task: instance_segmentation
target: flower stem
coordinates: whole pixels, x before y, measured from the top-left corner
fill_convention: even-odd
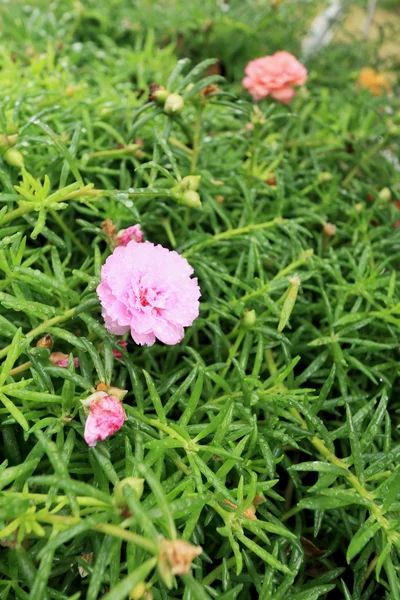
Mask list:
[[[201,132],[202,114],[203,110],[201,106],[197,111],[197,115],[194,127],[193,144],[193,148],[191,160],[191,173],[192,175],[195,171],[200,151],[200,138]]]

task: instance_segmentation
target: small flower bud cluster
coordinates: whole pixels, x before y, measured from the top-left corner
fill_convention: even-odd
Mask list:
[[[200,176],[190,175],[192,176],[187,176],[181,179],[177,185],[172,189],[172,191],[178,200],[183,204],[191,208],[200,208],[202,205],[201,201],[200,196],[197,191],[200,181]]]

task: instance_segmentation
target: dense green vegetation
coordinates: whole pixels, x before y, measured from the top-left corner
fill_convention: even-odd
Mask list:
[[[375,97],[354,85],[359,69],[366,64],[382,69],[396,64],[392,57],[383,65],[374,46],[351,41],[334,43],[308,64],[309,80],[288,108],[266,100],[256,107],[240,86],[247,60],[284,48],[298,55],[314,2],[196,1],[159,2],[122,0],[77,2],[63,1],[2,4],[0,11],[3,20],[0,62],[0,347],[0,595],[2,599],[193,599],[334,600],[400,599],[399,357],[400,289],[397,273],[400,261],[399,197],[399,103],[397,97]],[[112,249],[102,221],[110,218],[118,229],[140,222],[146,239],[182,253],[193,266],[202,292],[199,317],[178,346],[137,347],[130,339],[121,359],[113,356],[119,340],[105,330],[96,291],[102,265]],[[129,418],[118,433],[90,449],[82,438],[85,414],[81,403],[101,382],[128,390],[123,404]],[[174,577],[160,558],[160,538],[187,540],[204,548],[187,575]],[[171,116],[148,98],[148,86],[154,82],[184,96],[183,112]],[[200,210],[184,205],[175,187],[187,175],[200,175]],[[49,350],[36,344],[46,334],[52,335],[54,351],[70,354],[68,369],[50,363]],[[119,483],[129,476],[145,479],[143,495],[137,487]]]

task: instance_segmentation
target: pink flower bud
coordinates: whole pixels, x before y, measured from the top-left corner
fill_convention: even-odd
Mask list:
[[[113,349],[112,348],[112,352],[114,356],[114,358],[118,358],[119,359],[123,357],[122,353],[117,350]],[[127,347],[127,341],[121,340],[117,343],[123,348],[126,349]]]
[[[84,437],[87,444],[91,447],[95,446],[97,441],[105,439],[120,429],[126,419],[126,416],[122,405],[119,399],[115,396],[106,394],[101,392],[97,392],[98,395],[105,394],[100,397],[98,397],[91,402],[88,415],[85,426]]]
[[[69,359],[68,355],[60,352],[54,352],[52,353],[51,353],[49,358],[52,363],[56,366],[63,368],[68,368],[68,363]],[[79,367],[79,362],[78,358],[74,358],[73,361],[74,367],[77,368]]]
[[[125,246],[131,241],[135,238],[137,243],[142,243],[143,233],[139,224],[137,224],[124,229],[119,231],[116,237],[116,246]]]

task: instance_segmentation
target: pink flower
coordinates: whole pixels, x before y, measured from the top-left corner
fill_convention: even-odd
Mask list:
[[[63,368],[68,368],[68,365],[69,359],[68,355],[60,352],[54,352],[52,353],[51,353],[49,358],[52,363],[57,366]],[[79,368],[79,362],[78,358],[73,358],[73,363],[75,368]]]
[[[243,85],[255,100],[259,101],[270,95],[276,100],[284,104],[289,104],[295,95],[294,85],[303,85],[307,79],[307,70],[293,55],[285,51],[280,51],[271,56],[267,56],[250,61],[245,69],[246,76],[243,80]]]
[[[90,405],[89,412],[85,426],[84,437],[87,444],[91,447],[95,446],[97,441],[105,439],[120,429],[124,423],[126,416],[121,401],[115,396],[106,394],[104,391],[103,396],[93,400]]]
[[[116,246],[126,246],[129,242],[133,240],[133,235],[137,243],[142,243],[143,233],[139,224],[137,224],[124,229],[119,231],[116,237]]]
[[[115,358],[122,358],[122,353],[117,350],[113,349],[112,348],[112,352]],[[125,349],[127,348],[127,342],[123,340],[121,340],[118,342],[119,346],[120,346]]]
[[[186,260],[176,252],[148,242],[138,244],[132,241],[126,246],[118,246],[102,267],[101,280],[97,292],[103,308],[103,315],[106,327],[111,334],[122,335],[130,330],[133,340],[138,344],[153,345],[156,339],[170,345],[180,342],[184,335],[184,327],[191,325],[198,315],[200,290],[196,278],[191,278],[193,269]]]

